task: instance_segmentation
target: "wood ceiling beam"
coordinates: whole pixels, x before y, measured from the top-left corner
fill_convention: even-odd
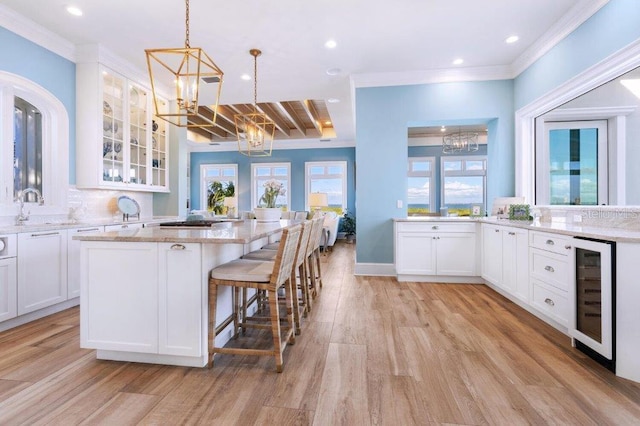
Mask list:
[[[265,103],[258,103],[257,108],[262,112],[274,122],[278,130],[287,137],[291,137],[291,133],[290,129],[288,125],[280,116],[275,108],[271,104]]]
[[[305,111],[309,117],[313,124],[315,128],[322,136],[323,126],[320,120],[319,115],[313,103],[309,100],[305,100],[302,102]]]
[[[300,119],[294,109],[289,102],[282,102],[278,104],[278,105],[284,113],[301,133],[304,136],[306,136],[306,127]]]

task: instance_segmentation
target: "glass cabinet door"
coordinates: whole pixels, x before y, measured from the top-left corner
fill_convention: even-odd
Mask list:
[[[122,182],[124,177],[124,139],[123,137],[125,129],[123,128],[124,116],[124,80],[121,78],[109,72],[103,72],[103,136],[102,140],[103,144],[103,181],[108,182]]]
[[[129,158],[128,183],[145,185],[147,182],[147,155],[148,150],[147,135],[147,91],[130,84],[129,87]]]
[[[166,157],[167,149],[167,137],[166,133],[167,129],[167,121],[155,117],[152,124],[152,181],[152,185],[157,186],[166,186],[166,175],[167,161]],[[166,102],[161,102],[162,107],[166,108]]]

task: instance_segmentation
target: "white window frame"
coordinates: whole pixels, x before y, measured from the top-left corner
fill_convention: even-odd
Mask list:
[[[258,207],[259,198],[264,194],[264,188],[257,188],[256,173],[256,169],[268,167],[272,169],[277,168],[285,167],[287,171],[287,183],[285,187],[286,191],[285,198],[286,196],[286,210],[291,210],[291,163],[251,163],[251,209]],[[280,180],[278,176],[272,174],[269,176],[261,176],[260,179],[271,179]]]
[[[51,93],[36,83],[17,75],[6,72],[0,70],[0,142],[0,216],[14,216],[18,213],[19,205],[15,202],[13,194],[13,151],[14,97],[20,97],[37,108],[42,115],[42,194],[45,201],[43,207],[34,203],[29,205],[29,209],[33,215],[68,214],[69,164],[69,119],[66,109],[60,100]]]
[[[445,207],[445,178],[453,176],[483,176],[483,210],[486,211],[487,201],[487,156],[481,155],[465,155],[461,156],[441,156],[440,173],[440,192],[441,196],[440,203],[440,207]],[[448,161],[462,161],[462,170],[446,171],[443,164]],[[466,170],[466,161],[484,161],[484,168],[481,170]]]
[[[224,182],[233,181],[235,188],[235,196],[234,196],[236,207],[238,200],[238,164],[201,164],[200,169],[201,184],[200,187],[200,210],[207,210],[208,187],[210,182],[217,181]],[[233,179],[229,179],[223,178],[222,171],[224,169],[228,169],[231,168],[234,170],[234,174]],[[212,169],[220,169],[220,176],[217,178],[207,178],[207,171]]]
[[[593,115],[584,115],[582,110],[568,109],[557,114],[551,113],[539,118],[536,124],[536,132],[537,136],[535,146],[536,153],[535,170],[535,204],[540,205],[550,205],[550,186],[549,173],[550,169],[549,158],[549,130],[563,129],[598,128],[598,205],[610,204],[609,194],[612,182],[615,182],[615,178],[609,174],[610,152],[615,153],[620,147],[613,138],[611,144],[609,138],[610,130],[607,118],[596,119]],[[572,119],[561,121],[556,119],[561,114],[568,118],[571,113]],[[619,163],[615,161],[615,155],[611,155],[614,170]],[[585,119],[579,119],[581,114]],[[617,191],[613,188],[613,195]],[[620,167],[624,168],[624,162]]]
[[[333,179],[340,178],[342,182],[342,188],[341,186],[342,195],[341,206],[343,213],[347,208],[347,161],[314,161],[312,162],[305,162],[305,209],[311,212],[311,208],[309,205],[309,195],[311,192],[311,184],[313,179]],[[325,167],[325,173],[321,175],[311,175],[311,169],[315,167]],[[337,167],[342,167],[343,173],[341,174],[330,174],[326,172],[329,167]]]
[[[410,177],[429,177],[429,205],[431,209],[432,209],[430,213],[435,213],[435,197],[436,193],[435,182],[436,173],[435,168],[435,157],[409,157],[407,167],[407,179]],[[411,166],[413,162],[426,162],[430,163],[429,171],[412,172],[412,166]],[[407,190],[407,210],[409,206],[408,193],[408,187]]]

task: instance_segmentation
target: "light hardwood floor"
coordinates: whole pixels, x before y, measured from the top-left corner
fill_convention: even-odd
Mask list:
[[[75,308],[0,334],[0,425],[29,424],[165,424],[268,425],[309,424],[322,425],[529,424],[640,424],[640,386],[618,378],[570,347],[569,339],[483,285],[400,283],[391,278],[353,276],[354,246],[338,242],[333,252],[323,258],[324,286],[296,342],[285,351],[284,373],[275,373],[273,357],[217,356],[214,369],[183,368],[96,360],[94,351],[79,348],[79,310]],[[263,342],[259,332],[233,342],[240,345],[242,339]]]

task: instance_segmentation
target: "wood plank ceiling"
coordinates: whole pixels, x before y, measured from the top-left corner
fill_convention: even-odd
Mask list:
[[[305,100],[301,101],[285,101],[269,103],[257,103],[257,111],[266,114],[276,125],[274,140],[301,139],[326,139],[335,137],[335,131],[325,101],[321,100]],[[212,126],[204,127],[191,127],[190,130],[213,142],[237,142],[237,136],[235,126],[234,115],[253,112],[253,104],[233,104],[229,105],[219,105],[216,123]],[[203,106],[201,112],[208,115],[214,113],[209,107]]]

